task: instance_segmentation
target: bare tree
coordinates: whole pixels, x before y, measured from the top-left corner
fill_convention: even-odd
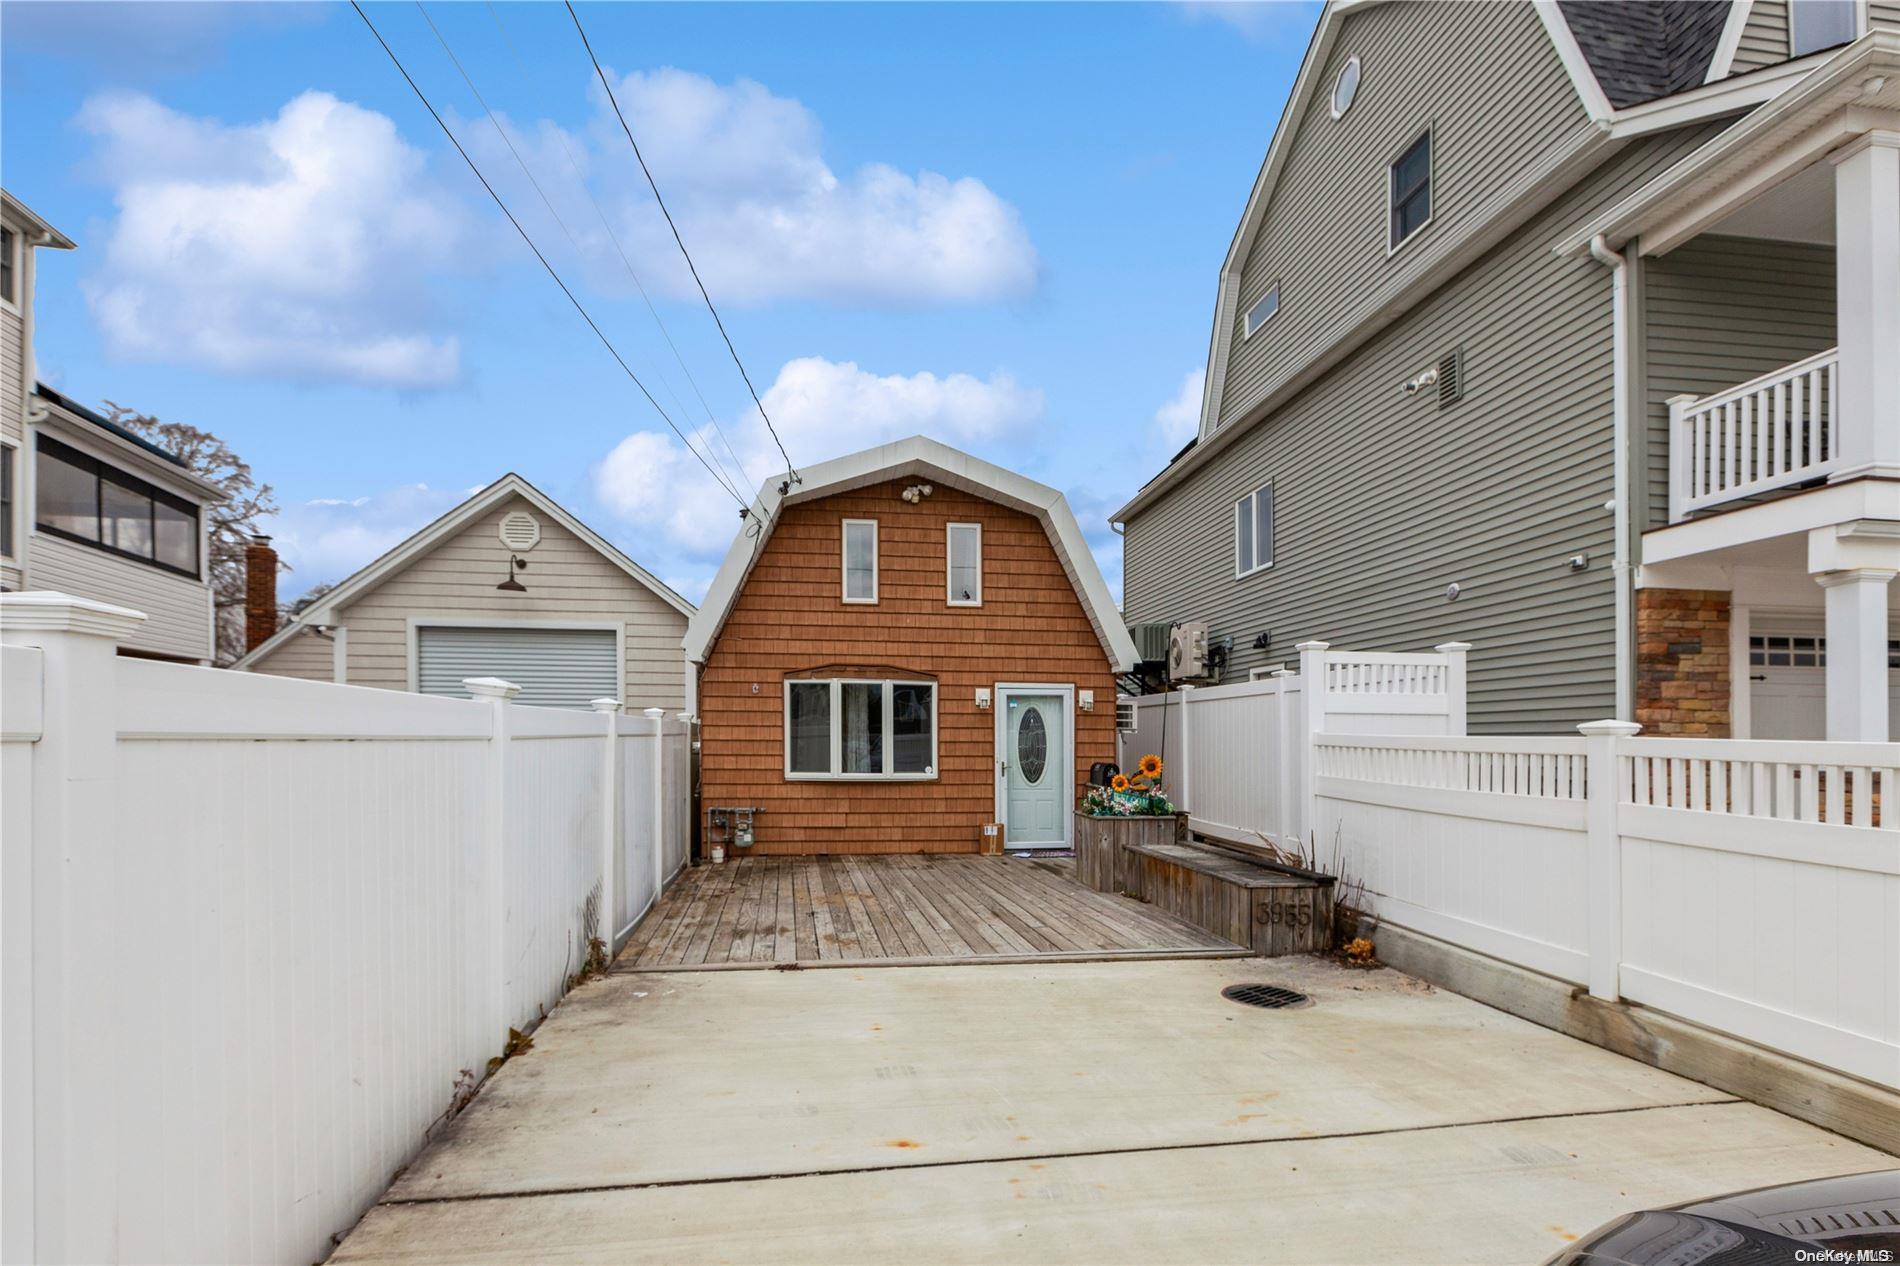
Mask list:
[[[206,507],[209,553],[209,573],[216,611],[216,663],[229,664],[244,654],[245,548],[264,520],[279,510],[270,485],[256,482],[249,466],[215,435],[184,423],[168,422],[111,401],[104,402],[110,421],[174,454],[191,470],[216,485],[228,499],[224,503]]]

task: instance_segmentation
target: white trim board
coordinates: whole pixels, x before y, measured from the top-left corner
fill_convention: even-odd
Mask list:
[[[632,560],[519,475],[510,472],[481,490],[330,590],[269,639],[231,665],[236,670],[249,670],[302,628],[338,624],[339,612],[378,584],[392,576],[508,498],[518,495],[543,512],[689,620],[696,614],[693,605]],[[501,626],[505,621],[476,621]],[[570,627],[582,627],[579,622],[567,622]]]
[[[778,477],[763,483],[757,495],[759,533],[755,540],[744,528],[737,534],[699,610],[691,616],[683,642],[690,678],[694,665],[703,665],[752,569],[770,539],[782,508],[878,483],[918,475],[1039,519],[1093,626],[1114,671],[1127,672],[1136,662],[1136,649],[1071,509],[1060,491],[923,436],[914,436],[805,468],[798,484],[781,493]]]

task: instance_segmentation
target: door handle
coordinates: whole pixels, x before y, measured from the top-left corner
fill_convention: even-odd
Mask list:
[[[1000,760],[998,763],[998,777],[1005,777],[1007,772],[1007,760]]]
[[[1749,678],[1750,681],[1758,682],[1767,680],[1766,674],[1751,674]]]

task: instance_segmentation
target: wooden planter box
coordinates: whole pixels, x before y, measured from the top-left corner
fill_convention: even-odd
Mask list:
[[[1135,845],[1186,843],[1189,837],[1188,814],[1180,811],[1171,816],[1099,817],[1077,810],[1074,814],[1074,834],[1078,880],[1097,891],[1112,893],[1135,890],[1129,887],[1130,873],[1126,850]]]

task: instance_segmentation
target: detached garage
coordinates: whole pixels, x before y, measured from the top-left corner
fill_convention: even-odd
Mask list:
[[[682,638],[694,607],[522,478],[510,473],[321,596],[282,629],[275,628],[273,609],[258,613],[266,635],[235,667],[243,670],[461,697],[468,677],[501,677],[522,687],[517,703],[587,709],[596,698],[616,698],[629,710],[686,707]],[[252,549],[258,571],[275,575],[275,558],[263,543]]]

